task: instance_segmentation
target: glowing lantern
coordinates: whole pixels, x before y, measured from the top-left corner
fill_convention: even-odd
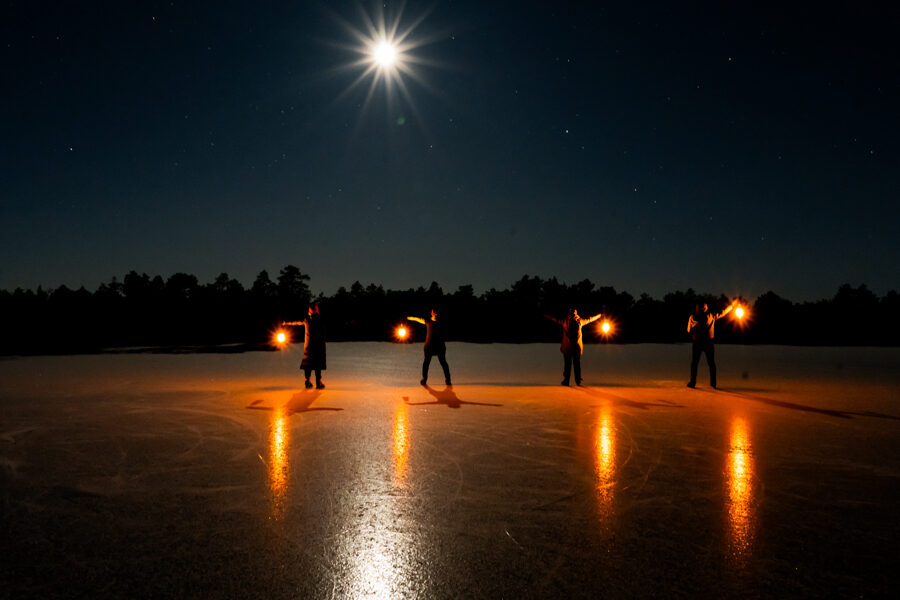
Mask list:
[[[601,329],[604,335],[608,335],[610,332],[612,328],[610,322],[606,320],[604,320],[601,325]]]
[[[742,329],[749,327],[752,320],[752,316],[748,308],[739,304],[734,307],[732,318],[734,325]]]
[[[401,326],[399,327],[398,327],[396,331],[396,335],[397,339],[401,340],[401,341],[406,339],[408,335],[408,331],[405,327]]]
[[[275,331],[273,335],[273,344],[279,348],[283,348],[289,343],[290,339],[288,333],[284,330],[280,330]]]

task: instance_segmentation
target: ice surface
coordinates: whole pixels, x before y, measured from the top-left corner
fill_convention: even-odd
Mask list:
[[[705,389],[706,367],[701,363],[698,390],[685,389],[690,347],[682,345],[587,346],[583,360],[586,388],[561,388],[562,359],[556,345],[447,345],[455,387],[420,388],[421,345],[329,344],[325,391],[305,391],[297,367],[301,352],[186,355],[112,355],[0,359],[0,597],[101,597],[308,598],[693,597],[895,597],[898,587],[900,464],[900,350],[718,346],[720,391]],[[432,380],[442,382],[439,365],[432,361]]]

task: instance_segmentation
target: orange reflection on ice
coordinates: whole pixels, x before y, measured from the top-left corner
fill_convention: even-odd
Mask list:
[[[603,517],[609,517],[611,513],[616,468],[615,464],[616,436],[615,426],[609,406],[603,406],[599,414],[596,428],[595,447],[595,470],[597,478],[597,492],[599,513]]]
[[[289,467],[289,458],[288,454],[289,436],[288,419],[283,408],[277,408],[273,413],[273,418],[270,431],[268,473],[270,492],[272,496],[273,508],[272,514],[277,520],[283,516],[285,498],[288,485]]]
[[[754,505],[754,463],[748,425],[742,417],[735,417],[731,422],[730,441],[727,466],[728,514],[731,535],[731,543],[732,555],[737,558],[745,556],[750,550],[755,526]]]
[[[408,412],[406,403],[400,402],[397,406],[394,418],[393,435],[394,482],[396,487],[405,487],[409,447]]]

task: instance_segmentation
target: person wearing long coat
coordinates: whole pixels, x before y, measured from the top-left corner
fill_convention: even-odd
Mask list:
[[[324,325],[321,319],[318,305],[309,306],[307,318],[301,321],[285,322],[284,325],[304,326],[304,352],[299,368],[304,371],[306,388],[312,388],[313,386],[310,380],[311,374],[314,370],[316,379],[315,388],[324,389],[321,372],[327,368],[326,361],[326,346]]]
[[[410,316],[406,319],[422,324],[426,326],[426,338],[424,346],[424,359],[422,367],[422,377],[420,384],[424,386],[427,382],[429,368],[432,357],[437,356],[445,377],[445,385],[452,386],[449,366],[446,360],[446,348],[443,333],[440,322],[438,320],[438,312],[433,308],[428,319]]]
[[[568,386],[570,382],[570,375],[573,365],[576,385],[581,385],[581,357],[583,349],[582,327],[602,318],[602,312],[588,318],[581,318],[573,307],[565,318],[561,319],[545,314],[544,316],[562,326],[563,330],[562,342],[560,349],[564,359],[564,377],[560,385]]]

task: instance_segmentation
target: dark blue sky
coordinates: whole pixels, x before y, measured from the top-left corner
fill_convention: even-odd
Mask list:
[[[879,294],[898,287],[900,167],[899,11],[882,3],[857,2],[817,9],[714,3],[548,3],[438,0],[406,3],[399,29],[414,25],[408,57],[417,77],[402,76],[409,93],[389,98],[381,84],[367,103],[371,77],[351,88],[362,69],[348,69],[358,43],[346,25],[365,30],[363,14],[375,15],[382,4],[206,2],[3,2],[2,195],[0,202],[0,289],[96,285],[133,270],[166,276],[184,270],[207,282],[223,271],[249,285],[258,272],[294,264],[310,276],[313,291],[330,293],[357,280],[403,289],[437,281],[448,291],[470,282],[477,290],[507,287],[524,273],[574,282],[585,278],[637,294],[687,289],[753,297],[770,289],[796,301],[830,297],[841,283],[867,284]],[[384,13],[391,22],[401,5],[388,1]]]

